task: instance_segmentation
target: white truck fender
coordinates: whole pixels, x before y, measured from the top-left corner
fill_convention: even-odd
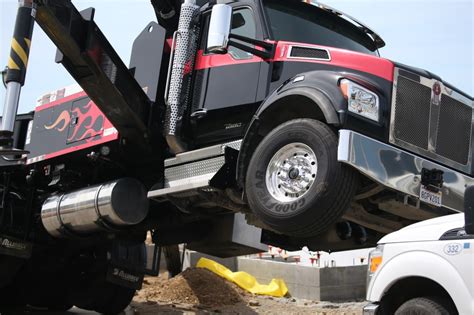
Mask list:
[[[375,273],[367,291],[367,300],[374,302],[380,301],[385,293],[398,281],[404,278],[411,277],[423,277],[431,280],[437,283],[447,291],[458,309],[459,314],[474,314],[474,297],[470,295],[470,289],[467,288],[458,271],[446,259],[430,252],[424,251],[415,250],[404,252],[391,258],[387,261],[382,263],[379,270]]]

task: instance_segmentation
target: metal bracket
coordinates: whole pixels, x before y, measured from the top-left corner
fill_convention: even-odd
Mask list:
[[[239,151],[230,147],[225,147],[225,163],[212,178],[209,182],[209,185],[214,188],[223,189],[235,186],[236,182],[236,168]]]
[[[431,169],[431,170],[424,168],[423,167],[421,174],[421,184],[425,186],[428,190],[435,192],[439,192],[443,185],[443,176],[444,172],[440,170],[436,169]]]

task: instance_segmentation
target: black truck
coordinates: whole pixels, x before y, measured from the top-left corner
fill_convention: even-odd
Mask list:
[[[317,250],[340,250],[373,245],[383,235],[420,220],[463,210],[465,188],[473,184],[473,98],[429,72],[380,58],[378,49],[386,45],[380,36],[357,20],[324,4],[293,0],[184,0],[150,0],[158,21],[149,23],[133,43],[130,65],[126,67],[94,21],[94,8],[79,12],[69,0],[33,0],[20,1],[8,65],[2,76],[7,89],[0,136],[1,201],[0,206],[0,305],[31,305],[59,310],[76,306],[105,313],[118,313],[129,303],[146,273],[155,274],[162,249],[172,272],[179,272],[179,244],[187,244],[187,248],[223,257],[255,253],[265,249],[266,244],[293,249],[305,246]],[[53,91],[40,98],[33,113],[17,115],[19,93],[24,83],[34,23],[38,24],[58,48],[56,58],[80,85]],[[145,238],[149,231],[155,247],[152,263],[146,264]]]

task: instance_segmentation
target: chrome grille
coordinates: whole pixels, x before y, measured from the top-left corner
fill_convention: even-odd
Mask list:
[[[423,77],[405,70],[396,68],[395,72],[392,102],[390,133],[390,142],[408,150],[467,173],[471,172],[471,148],[473,112],[474,105],[472,100],[448,88],[441,82]]]

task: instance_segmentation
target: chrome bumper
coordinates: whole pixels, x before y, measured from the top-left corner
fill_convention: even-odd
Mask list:
[[[338,158],[339,161],[350,165],[366,176],[384,186],[417,198],[419,197],[421,184],[421,174],[423,167],[430,170],[435,169],[443,171],[444,182],[442,188],[442,206],[456,211],[463,212],[464,197],[465,187],[474,185],[474,179],[470,177],[441,165],[412,154],[390,145],[386,144],[352,131],[348,130],[340,130],[339,135]]]
[[[375,315],[377,312],[377,308],[378,310],[379,305],[372,303],[368,304],[363,308],[363,315]]]

